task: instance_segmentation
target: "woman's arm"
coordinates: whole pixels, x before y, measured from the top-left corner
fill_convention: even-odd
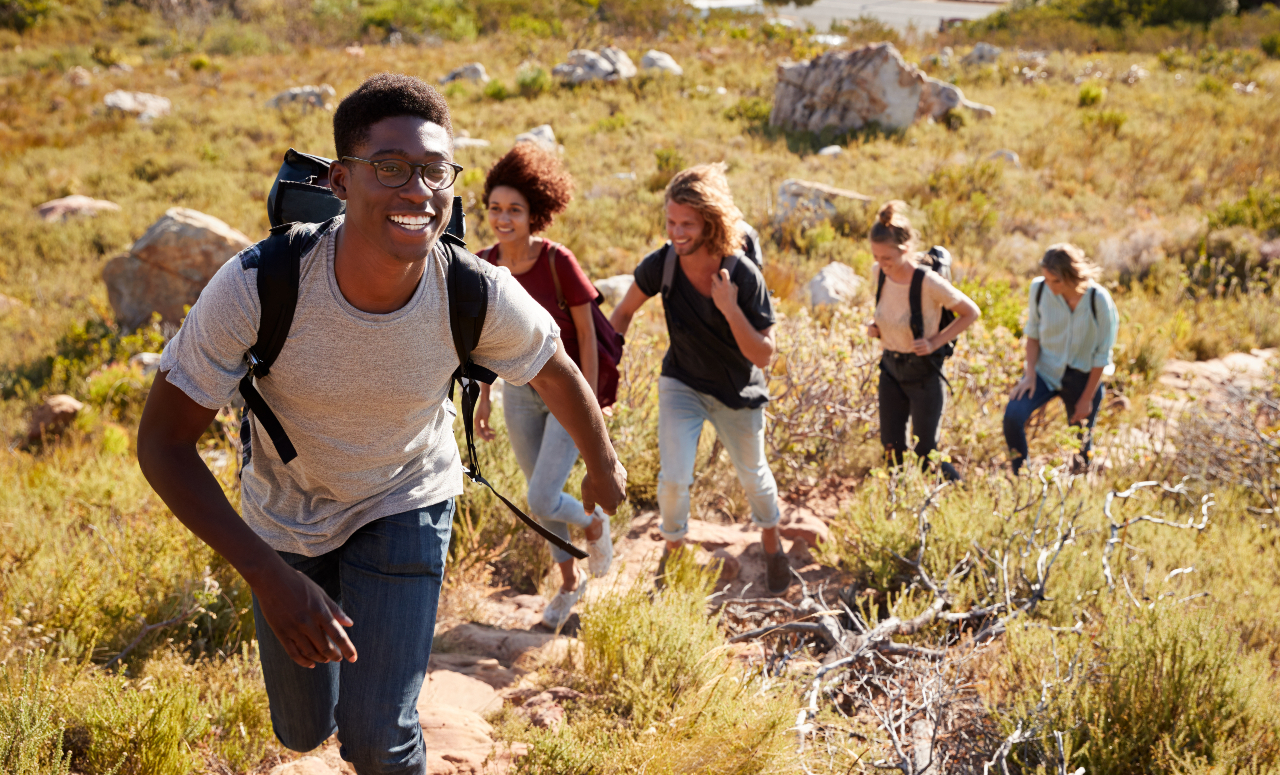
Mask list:
[[[490,392],[491,385],[481,382],[480,387],[480,396],[476,407],[475,424],[476,433],[485,441],[492,441],[496,435],[489,421],[492,409]]]
[[[920,355],[928,355],[954,340],[974,323],[980,316],[980,310],[975,303],[966,296],[962,297],[947,308],[956,314],[956,318],[945,328],[933,336],[913,342],[913,351]]]
[[[581,372],[593,394],[598,396],[598,379],[599,367],[597,341],[592,312],[591,303],[569,307],[577,335]]]
[[[615,308],[610,317],[610,323],[619,334],[625,336],[634,315],[643,304],[651,297],[647,295],[639,288],[638,284],[633,283],[627,292],[624,298]]]

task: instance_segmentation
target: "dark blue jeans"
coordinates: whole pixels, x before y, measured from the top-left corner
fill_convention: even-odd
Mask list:
[[[1041,376],[1037,373],[1035,390],[1031,396],[1012,400],[1007,405],[1003,420],[1004,437],[1009,448],[1013,471],[1017,474],[1028,455],[1028,444],[1024,428],[1032,414],[1056,396],[1062,399],[1069,417],[1087,387],[1089,374],[1068,367],[1063,375],[1059,390],[1051,390]],[[1093,398],[1091,412],[1083,424],[1074,422],[1073,427],[1081,428],[1083,435],[1082,456],[1086,462],[1092,445],[1092,431],[1103,396],[1103,388],[1100,383]]]
[[[362,775],[419,775],[425,770],[425,756],[416,706],[430,655],[436,615],[455,506],[452,498],[429,507],[378,519],[356,531],[340,548],[315,558],[280,551],[281,558],[317,583],[356,623],[346,631],[358,653],[357,662],[321,663],[308,670],[293,662],[264,619],[255,596],[254,613],[262,665],[274,731],[283,745],[295,751],[312,751],[338,730],[342,756]]]

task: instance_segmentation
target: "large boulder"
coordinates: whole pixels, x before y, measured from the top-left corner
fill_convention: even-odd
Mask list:
[[[667,73],[678,76],[683,75],[683,69],[670,54],[656,50],[651,49],[643,55],[639,67],[644,70],[652,70]]]
[[[633,274],[621,274],[604,279],[595,282],[595,286],[604,298],[604,303],[615,307],[625,296],[635,282]]]
[[[82,195],[71,195],[43,203],[37,207],[37,214],[44,222],[61,222],[73,217],[82,216],[94,217],[100,212],[113,212],[120,211],[121,207],[117,204],[109,201],[96,199]]]
[[[843,304],[854,300],[863,282],[863,278],[856,274],[852,268],[842,263],[831,263],[825,267],[808,283],[807,288],[811,302],[815,306]]]
[[[807,225],[813,225],[829,218],[837,213],[839,201],[869,203],[871,198],[856,192],[819,183],[795,179],[787,179],[780,184],[775,213],[775,221],[779,223],[794,218],[798,219]]]
[[[555,66],[552,71],[552,75],[570,84],[578,84],[594,80],[613,81],[630,78],[636,75],[637,69],[626,53],[620,49],[611,46],[601,49],[598,53],[587,49],[576,49],[570,52],[566,62]]]
[[[477,62],[473,62],[454,69],[446,75],[439,79],[439,83],[443,85],[458,80],[466,80],[483,84],[488,83],[490,79],[482,63]]]
[[[962,64],[969,65],[986,64],[996,62],[1004,49],[984,42],[979,42],[968,54],[963,57]]]
[[[778,66],[774,105],[770,118],[771,125],[788,130],[818,132],[830,128],[843,132],[873,126],[888,130],[903,130],[920,117],[939,117],[953,106],[967,104],[959,88],[927,77],[914,65],[907,63],[892,44],[887,42],[865,46],[852,51],[834,50],[810,60],[783,63]],[[994,113],[993,109],[981,105],[983,114]]]
[[[951,111],[964,108],[977,118],[984,119],[994,116],[995,108],[968,100],[960,89],[954,85],[925,75],[925,81],[918,106],[916,118],[938,120]]]
[[[529,142],[535,143],[550,151],[556,151],[558,146],[554,132],[552,128],[549,124],[542,124],[516,136],[514,143]]]
[[[186,208],[171,208],[133,245],[128,253],[113,258],[103,270],[103,278],[118,322],[124,329],[134,329],[146,323],[155,311],[167,322],[178,324],[184,315],[184,306],[193,304],[216,271],[229,259],[252,244],[248,237],[212,216]]]
[[[117,90],[106,94],[103,98],[104,105],[112,110],[136,116],[144,122],[148,122],[156,118],[168,115],[172,108],[172,104],[169,99],[149,93]]]

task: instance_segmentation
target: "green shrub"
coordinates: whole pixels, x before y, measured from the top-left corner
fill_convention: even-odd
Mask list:
[[[60,719],[44,675],[45,654],[34,651],[23,657],[11,657],[9,662],[0,662],[0,771],[13,775],[67,775],[72,757],[63,754],[64,721]]]
[[[90,686],[81,688],[89,695],[84,699],[83,714],[70,723],[69,740],[81,745],[74,758],[77,767],[93,772],[113,772],[122,775],[187,775],[198,770],[201,761],[192,748],[208,730],[208,719],[199,711],[198,690],[181,682],[157,689],[145,680],[136,684],[121,677],[104,675],[93,679]]]
[[[1098,105],[1105,99],[1107,92],[1106,88],[1100,84],[1095,82],[1087,82],[1081,86],[1078,95],[1078,107],[1090,107]]]
[[[548,92],[553,88],[553,81],[545,69],[535,66],[520,69],[516,77],[517,90],[521,96],[531,99]]]
[[[724,114],[727,119],[744,121],[750,124],[767,124],[772,110],[772,104],[769,100],[759,97],[745,97],[740,99],[732,106],[725,110]]]
[[[1260,46],[1263,52],[1270,58],[1280,58],[1280,33],[1271,33],[1262,37],[1260,41]]]
[[[1196,85],[1197,90],[1215,97],[1221,97],[1227,92],[1228,87],[1222,80],[1210,75],[1206,75]]]
[[[1008,280],[990,280],[980,283],[976,281],[963,280],[956,283],[956,287],[966,294],[977,304],[987,327],[1002,326],[1016,337],[1021,337],[1023,332],[1022,321],[1024,310],[1023,294],[1014,291]]]
[[[501,81],[495,78],[486,83],[481,93],[487,98],[496,101],[502,101],[511,97],[512,93]]]
[[[199,54],[189,60],[189,65],[192,70],[198,72],[211,68],[212,63],[208,56],[204,54]]]
[[[1121,27],[1135,22],[1142,25],[1166,25],[1182,23],[1192,23],[1205,24],[1222,15],[1234,13],[1237,5],[1229,0],[1076,0],[1074,17],[1089,24]],[[1058,5],[1068,5],[1059,1]]]
[[[1246,227],[1265,234],[1270,238],[1280,236],[1280,191],[1266,191],[1258,187],[1250,187],[1246,196],[1238,200],[1220,205],[1208,218],[1208,231],[1238,226]]]
[[[646,180],[648,191],[655,192],[663,190],[675,175],[687,166],[686,160],[677,150],[670,148],[665,148],[654,151],[658,170]]]
[[[1104,110],[1085,113],[1082,117],[1082,128],[1093,137],[1099,137],[1103,135],[1110,135],[1115,138],[1128,120],[1127,114],[1118,110]]]
[[[0,5],[0,28],[23,32],[37,24],[52,11],[53,7],[49,0],[1,0]]]

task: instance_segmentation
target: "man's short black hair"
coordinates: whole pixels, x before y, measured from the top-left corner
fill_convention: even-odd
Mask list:
[[[393,73],[382,73],[369,78],[340,102],[334,114],[333,122],[336,157],[356,155],[356,149],[368,139],[370,126],[384,119],[403,116],[415,116],[442,126],[452,139],[453,133],[448,105],[443,97],[432,86],[413,76]]]

